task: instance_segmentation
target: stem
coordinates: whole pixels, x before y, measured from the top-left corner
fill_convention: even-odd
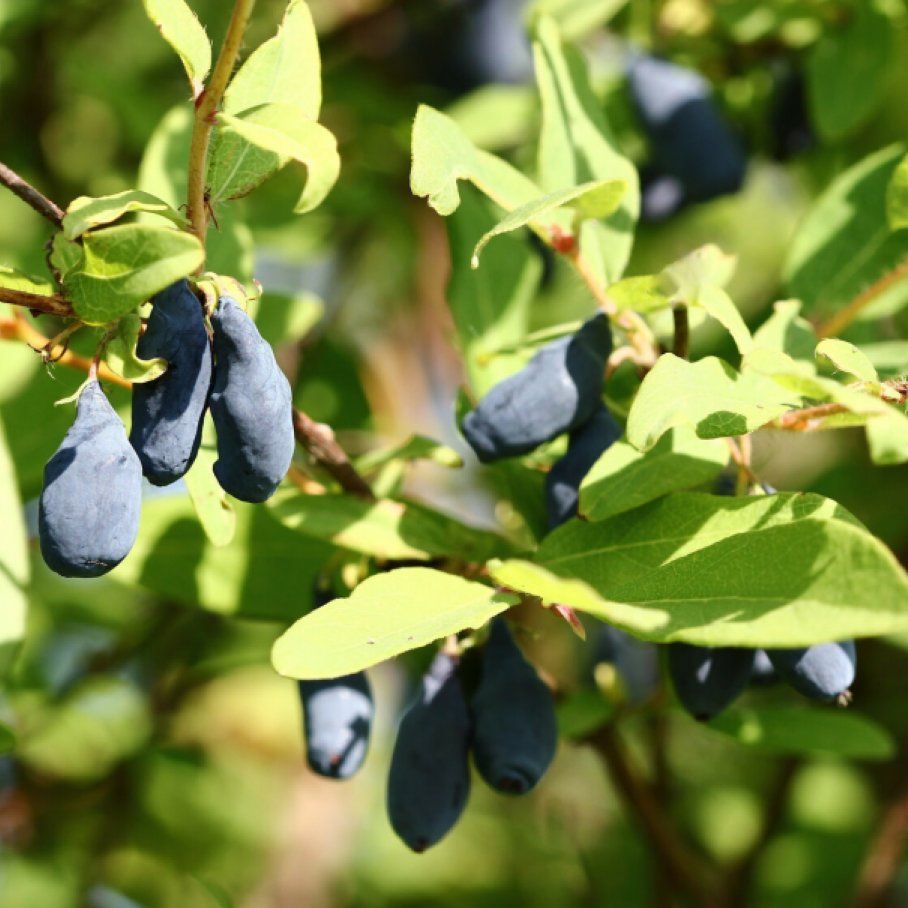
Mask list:
[[[672,307],[672,311],[674,324],[674,332],[673,353],[677,356],[683,359],[687,359],[689,350],[689,326],[688,309],[686,305],[681,304],[677,304]]]
[[[312,456],[341,486],[344,490],[366,500],[375,500],[370,487],[354,467],[346,453],[336,440],[333,432],[329,426],[317,423],[299,409],[293,408],[294,428],[297,440]]]
[[[47,296],[35,294],[29,292],[0,287],[0,302],[23,307],[36,311],[64,318],[74,317],[73,309],[67,301],[57,296]]]
[[[188,215],[193,231],[204,246],[208,225],[208,217],[205,180],[211,133],[217,111],[220,105],[234,69],[242,43],[256,0],[235,0],[233,11],[226,35],[213,71],[207,85],[196,99],[196,110],[191,142],[188,172]]]
[[[778,418],[773,427],[794,431],[810,431],[816,422],[827,417],[849,412],[844,405],[836,403],[828,403],[797,410],[789,411]]]
[[[599,282],[589,263],[581,254],[577,246],[573,246],[565,255],[589,289],[599,308],[624,329],[630,342],[637,354],[637,363],[645,368],[651,368],[658,356],[652,333],[644,320],[636,313],[630,310],[618,310],[616,305]]]
[[[613,783],[629,807],[633,810],[662,865],[676,890],[685,892],[694,903],[705,908],[715,905],[710,896],[710,888],[705,881],[706,875],[698,856],[689,851],[650,789],[639,777],[629,762],[620,740],[612,728],[606,724],[592,735],[590,741],[606,763]]]
[[[64,214],[62,209],[46,197],[5,164],[0,161],[0,183],[9,189],[27,204],[53,224],[57,229],[61,227]]]
[[[43,352],[52,341],[30,325],[26,318],[16,318],[12,319],[0,319],[0,339],[19,340],[27,343],[38,352]],[[72,350],[67,350],[53,362],[89,373],[92,365],[92,359],[75,354]],[[126,388],[131,388],[131,382],[123,378],[112,371],[104,364],[100,363],[97,370],[98,377],[104,381]]]
[[[852,908],[880,908],[885,902],[885,898],[901,868],[901,859],[908,837],[908,791],[903,791],[886,809],[876,833],[871,841],[861,870]]]
[[[832,316],[817,329],[818,337],[824,338],[837,336],[851,324],[864,308],[892,287],[908,277],[908,257],[906,257],[855,297],[842,309]]]

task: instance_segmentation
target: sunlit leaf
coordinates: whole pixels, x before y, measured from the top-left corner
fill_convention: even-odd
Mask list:
[[[195,94],[200,91],[211,66],[211,44],[202,26],[194,13],[184,0],[143,0],[146,12],[163,37],[179,56]]]
[[[512,560],[489,565],[496,583],[589,613],[646,639],[662,642],[677,640],[711,646],[783,647],[887,633],[908,625],[908,577],[891,553],[836,503],[818,496],[797,493],[741,498],[679,492],[600,522],[570,521],[546,537],[532,562]]]
[[[490,587],[429,568],[402,568],[374,576],[361,583],[348,599],[336,599],[299,620],[276,641],[272,654],[272,663],[279,674],[302,679],[329,678],[351,673],[466,629],[479,627],[517,602],[517,597],[501,593]]]
[[[76,314],[88,324],[102,324],[116,320],[179,279],[188,275],[202,264],[204,253],[198,238],[191,234],[163,227],[135,224],[104,228],[83,235],[83,256],[78,266],[65,275],[65,286],[71,297]]]

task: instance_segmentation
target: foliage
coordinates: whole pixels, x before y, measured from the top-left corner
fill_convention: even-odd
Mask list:
[[[334,904],[649,904],[656,887],[703,904],[817,905],[873,902],[860,863],[893,846],[872,824],[903,809],[904,671],[908,634],[908,340],[908,120],[903,103],[908,13],[902,0],[634,4],[612,0],[487,0],[474,4],[284,2],[152,0],[51,5],[25,0],[0,10],[0,157],[61,206],[58,215],[0,189],[0,568],[0,872],[9,904],[278,905],[278,879],[294,902]],[[87,370],[101,378],[115,430],[129,423],[130,385],[153,389],[180,357],[141,351],[155,296],[188,279],[218,358],[219,298],[235,298],[254,368],[234,372],[229,420],[217,409],[189,427],[194,463],[177,483],[145,491],[133,550],[105,578],[62,581],[40,559],[35,518],[43,471],[71,423]],[[615,418],[615,433],[577,487],[577,514],[559,526],[545,510],[544,480],[589,423],[546,412],[544,394],[513,419],[561,417],[569,431],[522,455],[480,464],[459,426],[492,389],[519,388],[538,352],[566,345],[596,311],[608,315],[615,347],[594,386],[577,390]],[[629,57],[651,51],[708,77],[706,100],[746,148],[747,179],[742,189],[711,201],[682,198],[663,223],[650,222],[646,200],[667,178],[625,85]],[[672,645],[786,649],[857,639],[859,657],[851,707],[807,702],[753,673],[740,700],[702,726],[683,713],[659,663]],[[298,680],[343,702],[348,687],[369,700],[336,711],[369,718],[348,772],[327,759],[322,775],[357,775],[346,790],[316,788],[300,754],[313,753],[314,709],[300,728]],[[478,727],[515,779],[531,747],[538,748],[529,789],[548,768],[552,742],[521,735],[517,703],[553,726],[548,689],[556,694],[560,747],[536,794],[512,803],[475,784],[466,811],[468,749],[498,791],[512,794],[471,738]],[[406,854],[379,809],[392,760],[391,715],[415,691],[392,787],[392,825],[416,851],[451,833],[423,858]],[[438,796],[418,758],[435,748],[455,790],[436,822],[422,814],[406,779]],[[452,726],[434,715],[433,656],[457,695]],[[488,625],[511,630],[516,683],[492,657]],[[87,514],[90,479],[67,499]],[[634,662],[618,656],[614,639],[633,640]],[[269,473],[252,494],[235,476]],[[600,755],[612,781],[605,788],[588,750]],[[481,704],[501,671],[495,711]],[[66,528],[89,548],[104,535]]]

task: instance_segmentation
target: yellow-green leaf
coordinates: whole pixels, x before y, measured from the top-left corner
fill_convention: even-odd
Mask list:
[[[518,602],[517,596],[500,593],[490,587],[429,568],[402,568],[373,576],[357,586],[350,598],[333,600],[300,619],[277,640],[272,651],[272,663],[279,674],[298,679],[331,678],[354,672],[463,630],[477,628]]]
[[[143,0],[146,13],[166,41],[180,57],[194,93],[198,94],[211,67],[211,44],[203,28],[195,14],[184,0]]]

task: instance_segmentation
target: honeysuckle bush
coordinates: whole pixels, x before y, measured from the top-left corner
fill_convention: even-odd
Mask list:
[[[390,903],[416,893],[446,903],[464,862],[480,861],[489,884],[517,896],[646,904],[654,875],[679,903],[719,904],[874,903],[897,884],[902,833],[892,825],[903,805],[903,650],[908,631],[904,462],[908,461],[908,149],[898,87],[907,83],[903,3],[736,4],[528,3],[513,32],[527,36],[523,76],[516,84],[481,84],[466,11],[416,13],[395,2],[343,13],[330,3],[234,4],[146,0],[116,12],[101,2],[49,12],[27,1],[0,13],[0,40],[11,66],[0,74],[8,130],[0,156],[33,184],[0,198],[0,505],[4,543],[0,550],[4,873],[13,904],[220,904],[275,903],[264,855],[306,835],[275,832],[301,759],[294,686],[373,669],[381,722],[347,812],[365,826],[355,856],[347,839],[309,843],[320,892],[327,892],[341,851],[358,881]],[[245,305],[292,383],[299,447],[286,481],[265,505],[234,501],[216,484],[214,427],[206,420],[199,455],[182,484],[144,497],[138,539],[126,559],[101,581],[61,581],[39,561],[31,503],[41,490],[43,467],[73,419],[72,399],[92,369],[123,416],[131,385],[158,380],[168,363],[135,354],[151,298],[186,278],[209,314],[224,295]],[[415,680],[439,648],[467,664],[503,614],[556,698],[560,753],[541,787],[509,812],[478,789],[460,825],[415,869],[380,817],[400,675]],[[551,530],[545,512],[544,477],[568,446],[562,435],[521,456],[480,465],[458,430],[466,413],[547,345],[572,335],[597,311],[608,316],[614,340],[599,396],[622,431],[578,484],[578,515]],[[671,685],[651,673],[639,694],[631,665],[595,649],[604,625],[628,634],[638,669],[676,643],[770,651],[857,638],[858,676],[849,708],[807,702],[788,689],[755,687],[704,726],[681,712]],[[647,50],[704,73],[747,173],[742,186],[712,201],[689,197],[659,226],[641,219],[658,168],[688,153],[642,130],[626,92],[625,61]],[[585,879],[519,882],[509,862],[552,851]],[[582,756],[591,749],[605,762],[615,798]],[[523,817],[545,810],[556,829],[521,828]],[[685,137],[708,171],[714,144]],[[499,842],[484,847],[483,808]],[[298,826],[318,807],[301,797]],[[408,37],[380,39],[395,21]]]

